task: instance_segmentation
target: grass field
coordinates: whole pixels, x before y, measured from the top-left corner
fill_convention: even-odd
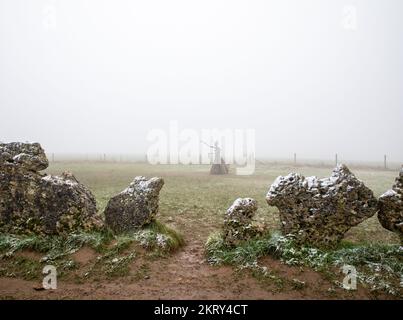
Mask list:
[[[279,222],[276,208],[270,207],[266,204],[265,197],[269,187],[276,177],[280,175],[285,175],[291,172],[299,172],[306,176],[314,175],[320,177],[328,177],[331,173],[332,167],[318,167],[304,166],[296,167],[278,164],[274,165],[258,165],[255,174],[250,176],[238,176],[233,173],[227,176],[212,176],[208,174],[209,166],[194,165],[190,166],[170,165],[151,165],[140,163],[69,162],[68,162],[57,162],[51,164],[48,173],[59,174],[64,171],[72,171],[79,180],[90,188],[96,197],[100,212],[102,212],[108,200],[127,186],[135,176],[143,175],[147,177],[160,176],[164,178],[165,183],[160,196],[160,220],[172,223],[185,233],[189,231],[193,237],[204,238],[212,231],[218,229],[223,219],[223,214],[237,197],[252,197],[258,201],[259,207],[256,219],[263,221],[273,229],[278,229]],[[347,239],[356,242],[373,242],[398,243],[398,237],[381,227],[375,216],[354,228],[347,234]],[[353,168],[353,173],[367,185],[377,197],[391,187],[397,174],[395,171]]]

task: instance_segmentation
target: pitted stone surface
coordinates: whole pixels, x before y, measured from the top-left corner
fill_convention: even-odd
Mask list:
[[[53,176],[39,173],[48,166],[48,161],[42,147],[38,144],[18,143],[0,144],[0,229],[7,232],[18,233],[32,233],[56,234],[67,233],[81,229],[86,230],[102,226],[102,222],[97,216],[96,201],[91,192],[70,173],[65,173],[60,176]]]
[[[110,199],[104,212],[106,224],[115,232],[121,232],[133,230],[141,227],[149,223],[154,220],[159,208],[159,193],[164,184],[164,179],[155,177],[150,179],[141,176],[135,178],[133,182],[123,191]]]
[[[319,179],[315,177],[305,177],[296,173],[278,177],[271,187],[266,197],[267,203],[272,206],[276,206],[279,210],[282,230],[283,234],[293,234],[297,242],[323,246],[335,246],[349,229],[374,215],[377,211],[377,201],[372,192],[364,183],[356,178],[345,165],[339,165],[333,171],[329,178]]]
[[[49,163],[44,151],[39,143],[28,143],[15,142],[11,143],[0,143],[0,169],[10,167],[16,167],[22,170],[30,170],[35,172],[46,169],[48,167]]]
[[[230,246],[236,246],[241,242],[249,239],[257,234],[257,229],[253,226],[252,221],[253,217],[255,213],[258,208],[257,203],[254,199],[250,198],[239,198],[235,200],[235,201],[227,211],[225,215],[224,221],[223,236],[225,243]]]

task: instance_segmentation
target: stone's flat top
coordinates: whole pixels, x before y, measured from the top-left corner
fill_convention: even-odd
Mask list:
[[[156,177],[149,179],[143,176],[137,176],[139,177],[135,177],[133,181],[127,188],[123,190],[120,194],[133,194],[137,192],[141,193],[148,192],[159,192],[162,188],[164,184],[164,180],[162,178]]]
[[[244,210],[252,211],[256,211],[257,209],[257,201],[251,198],[239,198],[234,201],[234,203],[228,208],[227,213],[227,214],[231,214],[235,211]]]
[[[64,185],[75,186],[79,183],[76,181],[72,180],[59,176],[47,175],[41,178],[44,181],[50,182],[50,183],[58,185]]]
[[[8,143],[0,143],[0,150],[1,148],[5,148],[9,151],[16,153],[20,153],[22,151],[20,150],[25,150],[30,149],[28,150],[38,149],[42,149],[40,144],[36,142],[24,142],[26,143],[20,142],[12,142]]]
[[[394,190],[390,189],[391,190],[388,190],[383,194],[379,197],[382,198],[389,197],[393,197],[399,194]]]

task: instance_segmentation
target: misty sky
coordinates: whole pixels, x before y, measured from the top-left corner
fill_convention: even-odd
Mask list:
[[[391,160],[403,162],[403,18],[403,0],[352,1],[318,0],[273,1],[265,0],[149,0],[145,1],[55,0],[0,0],[0,141],[38,141],[50,152],[81,152],[145,153],[148,146],[147,133],[154,128],[168,129],[169,120],[177,120],[180,128],[254,128],[256,132],[256,151],[258,157],[291,157],[294,152],[303,158],[332,159],[336,151],[343,160],[382,160],[385,153]],[[350,4],[356,8],[356,26],[347,25],[343,9]]]

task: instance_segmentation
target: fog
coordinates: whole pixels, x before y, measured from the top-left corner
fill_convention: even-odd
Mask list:
[[[391,161],[403,162],[403,67],[402,63],[403,51],[403,4],[401,0],[352,1],[316,0],[275,1],[259,0],[158,0],[136,1],[64,0],[44,1],[0,0],[0,141],[39,141],[48,152],[79,153],[145,153],[150,143],[147,139],[148,132],[156,127],[168,131],[170,121],[177,121],[180,129],[256,129],[256,157],[288,158],[295,152],[301,157],[315,159],[332,159],[336,151],[341,159],[381,161],[386,153]]]

